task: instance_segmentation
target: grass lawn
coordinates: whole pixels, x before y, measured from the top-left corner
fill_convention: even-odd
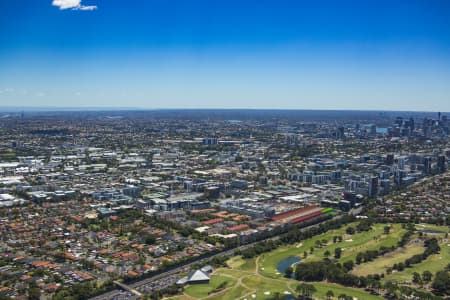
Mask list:
[[[231,258],[226,261],[226,265],[231,268],[238,268],[245,263],[245,260],[241,257],[243,256],[236,256]]]
[[[253,272],[248,273],[241,270],[232,269],[226,268],[219,268],[221,269],[217,269],[215,273],[218,274],[229,276],[231,276],[237,278],[241,277],[245,275],[252,274],[254,273],[254,269]]]
[[[347,260],[355,260],[357,253],[369,250],[376,250],[383,246],[389,247],[397,244],[401,236],[406,230],[401,228],[400,224],[393,224],[390,233],[387,235],[383,233],[384,224],[376,224],[372,226],[372,230],[366,232],[358,233],[351,235],[345,235],[345,229],[350,226],[354,226],[357,224],[351,224],[339,229],[329,231],[325,233],[303,241],[297,244],[281,247],[271,252],[261,255],[260,260],[260,272],[266,276],[274,278],[278,278],[284,276],[278,273],[277,266],[280,261],[290,256],[297,256],[301,258],[303,262],[312,261],[317,261],[323,259],[326,251],[330,252],[332,257],[334,254],[334,249],[340,247],[343,251],[339,261],[344,262]],[[327,245],[320,248],[314,246],[317,240],[324,240],[328,241]],[[337,235],[344,236],[344,241],[337,243],[332,243],[333,236]],[[310,254],[310,247],[314,247],[314,253]],[[307,251],[307,258],[303,259],[303,253]]]
[[[351,237],[352,242],[343,242],[347,244],[342,245],[343,250],[341,258],[338,261],[343,262],[350,260],[355,261],[356,257],[359,252],[364,252],[368,250],[378,250],[381,246],[390,247],[396,245],[400,241],[401,237],[406,231],[406,229],[402,229],[400,224],[391,224],[391,228],[390,233],[386,235],[383,233],[385,224],[377,224],[372,227],[373,228],[370,232],[356,234]],[[337,247],[333,247],[333,251]],[[333,252],[330,250],[331,253],[335,253]]]
[[[212,274],[211,279],[209,284],[200,284],[188,285],[184,290],[185,294],[192,297],[197,298],[202,298],[208,296],[208,293],[212,292],[221,284],[225,282],[228,284],[224,287],[226,288],[231,287],[236,283],[236,280],[232,278],[224,276],[217,275],[213,275]]]
[[[287,293],[295,294],[295,288],[300,282],[295,280],[282,277],[276,278],[271,278],[255,273],[255,269],[244,271],[237,269],[221,268],[216,270],[216,273],[228,276],[232,276],[240,280],[241,284],[223,294],[207,298],[208,299],[231,299],[250,300],[264,300],[269,298],[276,293],[283,295]],[[326,299],[326,292],[331,289],[336,297],[342,294],[350,295],[359,299],[366,299],[371,300],[382,299],[382,297],[372,295],[361,289],[344,287],[336,284],[320,282],[321,283],[312,283],[318,291],[313,295],[315,299]],[[239,268],[245,265],[245,260],[240,257],[235,257],[226,263],[233,266]],[[254,259],[251,259],[249,264],[253,265],[256,263]],[[242,295],[240,299],[238,295]]]
[[[370,262],[361,264],[356,266],[352,272],[355,275],[361,276],[365,276],[371,274],[378,274],[385,273],[387,267],[391,267],[397,263],[403,262],[407,259],[417,254],[423,253],[425,248],[420,244],[412,244],[414,245],[409,245],[404,248],[400,248],[396,250],[374,260]]]
[[[177,296],[165,298],[163,299],[178,300],[190,300],[194,299],[186,295],[180,295],[178,296]]]
[[[380,296],[372,295],[364,290],[360,289],[345,287],[336,284],[319,282],[317,283],[312,283],[317,290],[317,292],[313,294],[313,297],[319,299],[326,299],[326,294],[329,289],[335,294],[333,299],[337,299],[338,295],[345,294],[351,296],[358,299],[365,300],[380,300],[385,298]]]
[[[419,230],[434,230],[443,232],[448,233],[450,233],[450,228],[445,226],[441,226],[429,224],[418,224],[414,227]]]
[[[242,293],[238,288],[234,289],[241,292],[242,295],[246,296],[240,299],[253,300],[265,300],[272,296],[277,292],[284,296],[287,292],[295,294],[295,287],[301,282],[291,279],[282,278],[280,279],[274,279],[255,274],[253,275],[249,275],[242,273],[241,282],[242,280],[242,285],[246,293]],[[330,283],[312,283],[318,291],[313,296],[317,299],[326,299],[326,293],[328,290],[332,290],[336,297],[341,294],[350,295],[359,299],[378,300],[383,298],[381,297],[372,295],[361,289],[343,287],[339,285]],[[228,290],[220,299],[233,299],[228,294]]]
[[[286,292],[290,292],[288,285],[289,280],[279,280],[271,279],[266,277],[255,275],[250,275],[242,278],[242,284],[254,291],[255,298],[250,295],[250,299],[266,299],[275,293],[279,292],[282,296]]]
[[[430,271],[433,275],[438,271],[444,269],[446,265],[450,263],[450,242],[441,242],[440,244],[441,250],[439,254],[435,254],[430,256],[425,260],[418,264],[414,265],[410,268],[406,268],[401,272],[396,272],[385,276],[385,280],[395,280],[399,282],[411,282],[413,273],[417,272],[421,274],[426,270]]]
[[[206,298],[209,300],[235,300],[241,298],[247,294],[252,291],[245,288],[241,285],[235,285],[234,287],[226,291],[225,293],[217,295],[210,297]]]
[[[255,264],[256,258],[248,259],[243,259],[242,256],[237,256],[231,258],[226,262],[227,266],[231,268],[246,271],[253,272],[255,271],[256,263]]]

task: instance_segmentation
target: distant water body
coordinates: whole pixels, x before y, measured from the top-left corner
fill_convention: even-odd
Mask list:
[[[376,130],[377,133],[382,134],[386,134],[388,130],[387,128],[383,127],[377,127]]]

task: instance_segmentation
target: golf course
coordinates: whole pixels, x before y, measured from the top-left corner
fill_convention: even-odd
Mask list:
[[[303,282],[285,276],[284,272],[280,267],[280,262],[285,269],[283,262],[298,264],[320,261],[327,257],[339,263],[345,262],[350,260],[354,261],[358,253],[370,250],[376,250],[383,246],[392,250],[369,261],[356,264],[351,273],[360,276],[366,276],[372,274],[383,274],[383,281],[392,280],[401,283],[411,283],[413,273],[427,270],[433,273],[444,268],[450,261],[450,242],[447,238],[448,228],[444,226],[430,226],[423,224],[416,225],[416,231],[404,247],[398,247],[398,243],[407,230],[400,224],[388,224],[390,231],[386,232],[386,224],[373,224],[369,231],[349,233],[347,228],[357,225],[352,223],[335,230],[331,230],[298,243],[282,246],[274,250],[246,260],[240,256],[232,257],[226,262],[226,266],[215,269],[211,275],[211,280],[209,284],[199,284],[189,285],[184,288],[183,294],[169,299],[216,299],[233,300],[237,299],[246,300],[280,299],[293,300],[298,294],[297,286]],[[381,295],[364,289],[347,287],[333,283],[324,282],[307,282],[315,287],[311,297],[315,299],[334,299],[343,294],[350,296],[354,299],[384,299]],[[423,240],[435,236],[439,241],[440,253],[431,255],[421,262],[401,271],[395,271],[387,274],[386,269],[424,251]],[[338,258],[334,257],[336,248],[341,248],[341,253]],[[419,229],[424,229],[423,233],[419,235]]]

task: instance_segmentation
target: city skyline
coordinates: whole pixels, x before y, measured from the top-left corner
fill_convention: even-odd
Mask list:
[[[4,2],[0,3],[0,107],[62,107],[204,108],[307,109],[430,111],[450,111],[450,50],[450,5],[445,1],[370,1],[363,3],[355,1],[333,2],[253,1],[241,2],[175,1],[86,1],[72,0]]]

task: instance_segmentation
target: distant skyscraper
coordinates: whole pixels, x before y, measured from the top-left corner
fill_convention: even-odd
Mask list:
[[[394,162],[394,154],[387,154],[386,157],[386,164],[388,165],[392,165]]]
[[[398,167],[402,170],[406,169],[405,168],[406,161],[406,157],[404,156],[400,157],[398,159]]]
[[[438,173],[443,173],[445,172],[447,168],[446,167],[446,156],[444,155],[439,155],[437,161],[437,165]]]
[[[378,177],[374,176],[371,176],[369,180],[369,195],[370,197],[374,197],[378,195]]]
[[[411,117],[409,120],[409,124],[411,131],[414,131],[415,127],[415,123],[413,118]]]
[[[405,173],[407,173],[403,170],[396,170],[394,174],[394,178],[396,186],[397,185],[401,185],[403,182],[403,178],[405,177]]]
[[[424,173],[426,174],[430,174],[431,172],[431,166],[432,158],[428,156],[426,157],[424,157]]]
[[[390,190],[390,180],[388,179],[384,179],[380,181],[380,185],[383,190],[384,195],[385,194],[389,192]]]
[[[344,127],[343,126],[339,126],[336,131],[336,138],[339,139],[344,139],[345,137],[344,131]]]

